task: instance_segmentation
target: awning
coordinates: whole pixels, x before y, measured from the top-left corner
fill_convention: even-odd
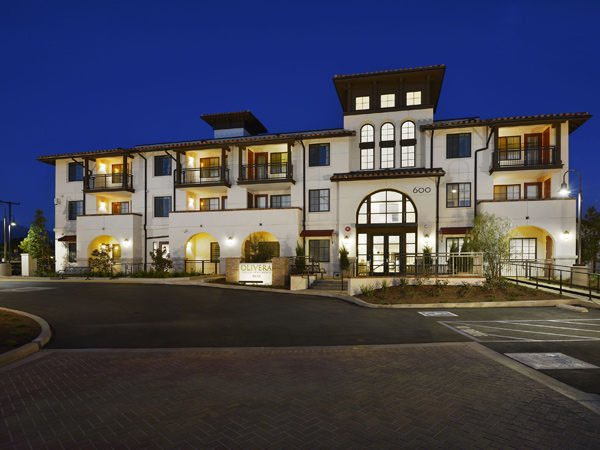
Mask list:
[[[59,242],[76,242],[76,235],[67,235],[59,238],[58,239]]]
[[[441,231],[442,235],[464,235],[470,232],[472,232],[471,231],[473,227],[447,227],[445,228],[441,228]]]
[[[302,237],[331,237],[333,234],[334,230],[330,229],[332,230],[305,230],[300,233],[301,238]]]

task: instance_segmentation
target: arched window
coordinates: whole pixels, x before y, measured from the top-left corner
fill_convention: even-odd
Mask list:
[[[395,128],[393,124],[388,122],[382,125],[381,130],[381,141],[391,141],[395,140]]]
[[[394,190],[383,190],[374,193],[365,198],[359,206],[357,217],[357,224],[362,225],[389,224],[409,224],[414,225],[416,222],[416,209],[414,204],[410,198],[402,193]]]
[[[370,124],[366,124],[361,128],[360,135],[360,166],[361,170],[370,170],[374,168],[374,126]]]
[[[415,155],[416,145],[415,124],[411,121],[405,121],[401,126],[401,139],[400,143],[401,147],[400,151],[401,153],[401,167],[415,167]]]

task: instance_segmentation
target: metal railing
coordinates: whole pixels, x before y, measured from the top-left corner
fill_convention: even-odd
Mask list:
[[[293,172],[291,163],[271,163],[269,164],[263,164],[243,165],[241,166],[240,181],[270,180],[274,179],[285,180],[291,179]]]
[[[181,185],[192,184],[206,184],[229,183],[229,169],[226,167],[223,174],[223,166],[212,166],[207,168],[191,168],[181,169],[176,178],[177,184]]]
[[[118,174],[101,174],[91,175],[87,177],[87,183],[86,190],[114,190],[133,189],[133,174],[126,174],[120,173]]]
[[[466,252],[464,253],[416,253],[396,254],[387,260],[376,258],[363,262],[358,260],[355,266],[355,276],[374,276],[385,275],[434,277],[432,276],[456,277],[483,276],[483,252]]]
[[[211,275],[220,273],[219,268],[219,260],[187,260],[186,258],[184,268],[187,273],[195,273],[203,275]]]
[[[540,146],[536,147],[499,149],[494,152],[494,166],[497,167],[528,166],[551,165],[557,164],[556,150],[555,146]]]

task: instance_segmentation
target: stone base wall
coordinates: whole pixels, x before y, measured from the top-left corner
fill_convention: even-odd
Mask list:
[[[225,273],[226,277],[226,282],[231,283],[239,283],[239,266],[242,259],[238,257],[239,258],[226,258],[226,269]]]

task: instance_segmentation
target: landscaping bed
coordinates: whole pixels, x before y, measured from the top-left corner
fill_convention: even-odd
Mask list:
[[[362,294],[354,296],[364,301],[375,304],[420,304],[443,303],[503,302],[533,300],[552,300],[567,299],[571,297],[539,290],[501,280],[493,282],[487,281],[482,286],[475,286],[465,283],[459,286],[448,285],[441,281],[430,283],[424,280],[422,284],[410,285],[383,286],[379,289],[364,290]]]
[[[41,327],[36,321],[28,317],[13,313],[0,310],[0,353],[4,353],[29,343],[38,337],[41,332]]]

